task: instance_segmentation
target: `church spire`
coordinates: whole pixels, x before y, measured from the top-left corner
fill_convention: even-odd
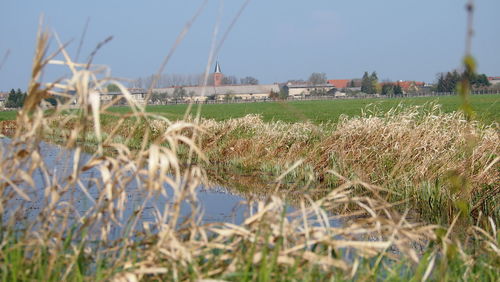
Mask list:
[[[216,61],[216,63],[214,73],[222,73],[221,70],[220,66],[218,61]]]
[[[216,64],[213,76],[214,80],[214,86],[222,86],[223,74],[222,74],[220,66],[218,61],[216,61]]]

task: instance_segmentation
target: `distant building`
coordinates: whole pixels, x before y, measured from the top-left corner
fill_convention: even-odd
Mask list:
[[[306,84],[298,84],[288,83],[286,86],[288,87],[288,91],[289,97],[295,98],[313,95],[320,93],[324,95],[335,95],[336,89],[333,85],[327,83],[327,84],[314,85]]]
[[[497,77],[488,77],[488,81],[492,84],[490,85],[494,85],[500,83],[500,76],[495,76]]]
[[[217,87],[222,85],[223,75],[222,71],[221,70],[219,62],[217,60],[213,76],[214,78],[214,86],[216,86]]]
[[[350,79],[334,79],[332,80],[328,80],[327,82],[333,86],[338,89],[342,89],[347,88],[351,86],[350,84],[352,80]]]
[[[185,101],[204,101],[211,97],[217,100],[233,99],[252,100],[252,99],[257,100],[267,99],[272,91],[278,93],[280,89],[278,84],[268,84],[266,85],[233,85],[211,86],[205,86],[207,87],[199,86],[177,87],[159,88],[153,89],[153,93],[167,93],[168,96],[173,96],[175,89],[180,88],[184,89],[186,94]]]
[[[136,102],[143,105],[147,103],[145,99],[147,95],[147,91],[145,89],[139,88],[130,88],[128,89],[127,89],[131,95],[131,98]],[[121,98],[121,103],[124,103],[125,98],[122,92],[105,92],[100,94],[100,100],[103,101],[110,101],[117,98],[117,97]]]
[[[209,98],[219,100],[233,99],[250,100],[260,100],[269,98],[269,93],[274,92],[279,93],[280,89],[278,84],[254,85],[221,85],[224,77],[219,62],[216,62],[216,64],[213,75],[214,81],[214,86],[191,86],[181,87],[177,86],[175,87],[159,88],[153,89],[153,92],[158,94],[165,93],[172,98],[175,90],[181,88],[184,90],[186,95],[183,99],[186,101],[205,101]]]
[[[398,81],[397,84],[399,84],[401,87],[403,91],[403,93],[416,92],[417,92],[422,88],[425,86],[425,82],[409,81]]]
[[[405,94],[407,93],[418,92],[424,89],[424,87],[427,87],[425,82],[411,81],[405,81],[399,80],[401,81],[393,82],[382,82],[379,84],[381,88],[384,85],[396,85],[398,84],[401,88],[401,89]]]
[[[5,106],[5,102],[7,101],[9,93],[7,92],[0,92],[0,108],[4,108]]]

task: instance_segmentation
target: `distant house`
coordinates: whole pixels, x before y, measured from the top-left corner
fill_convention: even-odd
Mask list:
[[[334,80],[330,80],[326,81],[331,85],[338,89],[342,89],[347,88],[351,86],[350,84],[352,80],[350,79],[332,79]]]
[[[131,95],[132,99],[139,104],[145,104],[146,102],[147,91],[145,89],[137,88],[131,88],[127,89]],[[122,100],[125,99],[122,92],[104,92],[100,94],[100,97],[101,101],[110,101],[118,97],[122,98]]]
[[[333,85],[329,84],[320,84],[316,85],[304,84],[298,84],[288,83],[286,86],[288,87],[289,97],[295,98],[313,95],[320,93],[324,95],[334,95],[336,90],[336,89]]]
[[[397,82],[401,87],[403,91],[403,93],[417,92],[422,88],[425,86],[425,82],[409,81],[401,81]]]
[[[418,92],[422,90],[423,90],[426,85],[425,82],[409,81],[403,81],[401,80],[397,82],[382,82],[379,84],[381,88],[385,85],[394,85],[398,84],[403,92],[404,93]]]
[[[494,85],[500,83],[500,77],[498,76],[494,76],[496,77],[488,77],[488,81],[492,84],[490,85]]]
[[[7,92],[0,92],[0,108],[4,108],[5,106],[5,102],[7,101],[9,93]]]

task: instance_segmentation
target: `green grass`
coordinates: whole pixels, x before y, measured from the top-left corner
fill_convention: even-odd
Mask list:
[[[386,111],[396,106],[400,103],[407,105],[420,105],[430,102],[435,102],[442,105],[443,112],[453,112],[460,108],[461,102],[459,98],[455,96],[447,96],[443,97],[427,97],[396,99],[363,99],[341,100],[313,101],[300,101],[257,103],[227,104],[211,104],[202,106],[202,116],[206,118],[218,120],[226,120],[232,118],[242,117],[248,114],[262,114],[264,121],[279,120],[290,122],[304,121],[309,120],[314,123],[337,122],[340,115],[344,114],[348,116],[357,116],[361,114],[361,111],[371,104],[377,105],[380,110]],[[476,95],[471,97],[471,102],[478,119],[486,123],[497,122],[500,120],[500,95]],[[164,116],[173,120],[182,119],[188,105],[169,105],[167,106],[150,106],[147,108],[148,112],[152,112],[164,115]],[[115,108],[112,110],[121,112],[129,109],[126,108]]]
[[[444,112],[451,112],[459,109],[461,102],[459,98],[455,96],[445,96],[443,97],[427,97],[392,99],[361,99],[339,100],[315,101],[299,101],[256,103],[226,104],[215,104],[203,105],[201,111],[204,118],[219,120],[242,117],[248,114],[262,114],[264,121],[280,120],[288,122],[296,122],[308,120],[315,123],[337,122],[340,115],[344,114],[348,116],[357,116],[361,114],[361,110],[372,104],[376,105],[380,110],[386,111],[396,106],[400,103],[407,105],[420,105],[430,102],[435,102],[441,105]],[[471,102],[478,119],[486,123],[496,122],[500,122],[500,95],[475,95],[471,97]],[[148,106],[147,111],[153,113],[161,114],[170,119],[175,120],[182,119],[187,108],[187,105],[169,105],[165,106]],[[16,113],[15,111],[0,112],[0,121],[5,120],[11,120],[15,119]],[[128,107],[115,107],[110,110],[121,113],[130,111]],[[192,108],[196,110],[196,106]]]
[[[0,121],[7,120],[14,120],[16,119],[17,111],[0,111]]]

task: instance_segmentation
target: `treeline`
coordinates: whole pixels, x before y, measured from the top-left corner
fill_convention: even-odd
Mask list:
[[[154,88],[163,88],[179,86],[199,86],[204,84],[204,74],[164,74],[159,76],[152,75],[142,78],[138,78],[130,82],[129,85],[130,88],[149,88],[152,84]],[[228,75],[223,77],[222,82],[223,85],[255,85],[259,84],[259,80],[254,77],[250,76],[239,78],[233,75]],[[207,81],[208,85],[214,85],[213,74],[210,74]]]
[[[7,98],[4,105],[5,108],[19,108],[23,107],[25,100],[27,96],[27,93],[18,88],[17,90],[11,89]],[[68,99],[60,97],[56,97],[50,96],[52,97],[45,98],[44,101],[48,102],[50,105],[55,106],[59,103],[65,102]]]
[[[460,74],[456,70],[452,72],[447,72],[446,74],[442,73],[439,75],[438,80],[436,87],[436,92],[455,92],[457,88],[459,82],[464,78],[464,74]],[[469,78],[470,84],[473,90],[483,89],[489,87],[491,84],[485,74],[472,74]]]
[[[399,82],[395,83],[383,83],[381,89],[381,94],[384,95],[401,95],[403,94],[403,90]]]
[[[365,72],[362,78],[361,83],[361,92],[368,94],[375,94],[379,92],[378,89],[378,77],[375,71],[370,75],[368,75],[368,72]]]
[[[169,98],[171,98],[175,100],[184,100],[184,98],[190,97],[194,97],[195,95],[194,91],[190,91],[188,92],[185,88],[181,87],[175,88],[172,93],[163,92],[161,93],[153,93],[151,97],[150,101],[154,103],[158,103],[164,101],[165,101]],[[213,99],[215,99],[214,95]]]
[[[5,103],[5,107],[8,108],[19,108],[23,106],[24,104],[25,99],[27,95],[26,92],[22,92],[21,89],[17,89],[17,91],[16,91],[13,89],[11,89]]]

